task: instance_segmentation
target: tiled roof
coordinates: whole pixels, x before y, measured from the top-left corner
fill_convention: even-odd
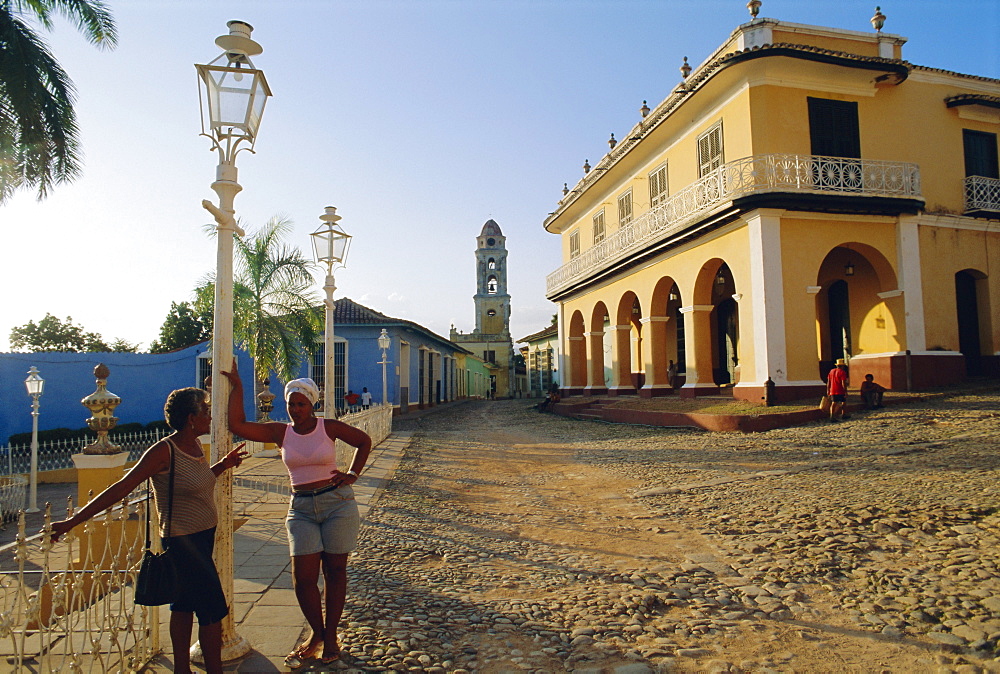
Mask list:
[[[518,340],[518,343],[522,343],[545,340],[555,336],[558,331],[558,327],[555,323],[537,332]]]
[[[408,320],[391,317],[359,304],[346,297],[334,300],[334,323],[345,325],[396,325],[415,329],[441,342],[448,344],[457,351],[468,353],[472,352],[444,337],[438,335],[420,324]]]
[[[359,304],[358,304],[346,297],[335,300],[334,317],[335,323],[348,324],[377,324],[400,323],[401,319],[392,318]]]

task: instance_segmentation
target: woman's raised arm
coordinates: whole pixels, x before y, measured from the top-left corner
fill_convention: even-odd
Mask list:
[[[244,410],[243,401],[243,386],[234,357],[231,371],[220,371],[231,383],[231,390],[228,403],[228,427],[231,432],[247,440],[280,444],[285,430],[285,425],[277,422],[264,423],[247,421]]]

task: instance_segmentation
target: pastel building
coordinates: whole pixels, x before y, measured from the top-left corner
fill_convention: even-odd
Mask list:
[[[895,390],[949,384],[970,376],[1000,374],[1000,185],[997,138],[1000,129],[1000,80],[911,64],[904,57],[905,38],[880,31],[886,18],[877,12],[871,32],[818,27],[758,17],[736,28],[725,42],[697,66],[682,62],[680,83],[652,108],[643,103],[638,122],[600,157],[563,196],[543,227],[562,238],[562,264],[547,277],[546,297],[558,303],[560,383],[565,394],[660,395],[672,393],[670,374],[681,395],[696,396],[730,389],[737,398],[760,402],[770,379],[778,401],[817,394],[836,359],[848,359],[855,381],[868,373]]]

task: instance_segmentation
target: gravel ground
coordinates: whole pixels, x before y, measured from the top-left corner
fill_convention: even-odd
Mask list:
[[[445,672],[567,671],[624,674],[663,671],[756,672],[781,671],[1000,672],[1000,528],[997,441],[1000,436],[1000,393],[979,391],[865,413],[841,424],[820,423],[757,434],[724,434],[583,422],[534,412],[524,400],[470,403],[408,422],[415,435],[395,477],[370,515],[352,563],[340,669]]]

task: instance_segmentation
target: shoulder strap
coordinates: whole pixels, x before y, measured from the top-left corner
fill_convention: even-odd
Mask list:
[[[168,503],[167,518],[165,532],[165,538],[169,538],[170,526],[170,522],[172,514],[172,507],[174,480],[174,443],[168,438],[163,438],[166,440],[170,454],[170,464],[168,484]],[[147,499],[145,526],[146,541],[145,548],[149,551],[150,545],[150,500]],[[151,496],[153,492],[152,478],[147,480],[148,486],[148,492]]]

